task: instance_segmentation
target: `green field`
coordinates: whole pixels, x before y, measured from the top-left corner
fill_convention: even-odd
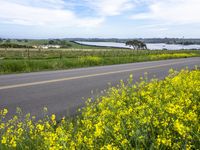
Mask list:
[[[55,39],[53,40],[5,40],[0,42],[0,59],[0,74],[7,74],[14,73],[29,72],[51,70],[55,70],[77,68],[84,67],[97,66],[118,64],[138,62],[155,60],[159,60],[177,58],[195,57],[200,56],[200,51],[196,50],[180,50],[176,51],[160,50],[135,50],[119,48],[88,46],[82,45],[71,41]],[[62,47],[57,49],[55,48],[43,49],[39,46],[43,45],[47,45],[56,44]],[[11,48],[12,44],[17,44],[13,46],[24,46],[21,48]],[[37,46],[37,48],[29,48],[33,46]],[[7,44],[6,47],[2,44]]]
[[[44,108],[44,119],[37,121],[35,117],[27,114],[24,121],[23,113],[18,109],[16,115],[11,119],[6,121],[8,110],[4,109],[0,110],[0,149],[5,150],[15,149],[20,150],[39,149],[43,150],[50,149],[60,150],[67,149],[71,150],[80,149],[86,150],[90,149],[105,150],[114,150],[149,149],[164,150],[173,149],[177,150],[182,149],[200,149],[200,125],[199,120],[200,92],[200,70],[195,70],[191,71],[183,70],[179,73],[170,69],[170,75],[163,80],[152,79],[150,82],[145,76],[138,84],[133,84],[133,79],[131,75],[126,85],[122,80],[120,85],[109,89],[104,96],[100,97],[94,101],[89,98],[84,108],[80,109],[80,115],[70,118],[63,117],[58,123],[56,120],[56,115],[46,116],[47,108]]]
[[[108,48],[94,49],[90,49],[82,48],[84,49],[73,48],[68,49],[50,49],[46,50],[28,49],[0,49],[0,74],[18,73],[25,72],[41,71],[48,70],[52,70],[67,69],[84,67],[97,66],[117,64],[129,63],[146,61],[179,58],[193,57],[200,56],[200,51],[196,50],[173,51],[155,50],[138,50],[116,49]]]

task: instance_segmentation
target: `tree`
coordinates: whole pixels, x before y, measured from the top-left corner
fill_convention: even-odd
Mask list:
[[[17,42],[22,42],[22,40],[21,39],[17,39]]]
[[[8,39],[7,38],[6,43],[10,43],[11,41],[12,40]]]
[[[13,43],[2,43],[4,44],[0,44],[0,48],[32,48],[32,46],[22,45],[17,44]]]
[[[139,48],[139,50],[143,49],[147,49],[147,47],[145,43],[141,41],[135,40],[132,40],[128,41],[125,43],[127,47],[128,46],[133,47],[134,50],[138,50]]]
[[[54,40],[51,40],[47,43],[51,45],[52,45],[56,43]]]

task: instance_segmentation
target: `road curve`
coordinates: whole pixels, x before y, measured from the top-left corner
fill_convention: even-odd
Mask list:
[[[42,111],[44,107],[48,107],[49,114],[55,113],[59,116],[66,115],[70,115],[75,114],[78,107],[83,106],[84,102],[84,98],[98,96],[101,92],[101,91],[109,87],[108,84],[109,83],[113,86],[117,85],[121,79],[126,80],[131,73],[134,77],[134,81],[138,81],[140,76],[141,76],[146,72],[148,72],[148,77],[151,78],[155,76],[160,79],[162,79],[168,74],[168,70],[171,68],[178,70],[188,67],[190,70],[196,65],[200,66],[200,57],[193,57],[195,58],[176,59],[157,61],[146,62],[116,65],[86,68],[67,70],[42,72],[5,75],[0,75],[0,109],[4,108],[8,108],[9,112],[8,117],[14,116],[16,109],[16,107],[20,107],[24,114],[31,113],[31,115],[35,115],[39,118],[43,117]]]

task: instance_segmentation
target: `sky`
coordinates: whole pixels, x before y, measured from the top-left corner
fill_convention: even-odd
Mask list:
[[[28,38],[32,39],[43,38],[115,38],[162,38],[166,37],[183,38],[181,37],[190,38],[200,38],[200,0],[0,0],[0,37],[5,38]]]

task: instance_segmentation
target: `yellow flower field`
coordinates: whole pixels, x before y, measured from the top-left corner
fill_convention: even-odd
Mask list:
[[[117,88],[110,88],[106,95],[94,101],[90,99],[86,102],[86,106],[81,110],[81,115],[74,118],[68,119],[64,118],[57,123],[55,114],[51,116],[47,116],[42,120],[36,121],[35,118],[27,114],[26,119],[22,122],[20,119],[20,109],[18,112],[11,120],[5,121],[6,115],[9,111],[6,109],[0,110],[0,149],[18,149],[22,150],[27,149],[31,149],[43,150],[50,149],[54,150],[71,149],[98,149],[102,150],[135,149],[200,149],[200,71],[198,70],[188,71],[187,69],[180,72],[178,72],[171,70],[169,76],[160,81],[156,79],[151,80],[150,82],[145,78],[138,83],[132,85],[132,75],[126,85],[122,82]],[[43,111],[47,111],[46,107]]]

